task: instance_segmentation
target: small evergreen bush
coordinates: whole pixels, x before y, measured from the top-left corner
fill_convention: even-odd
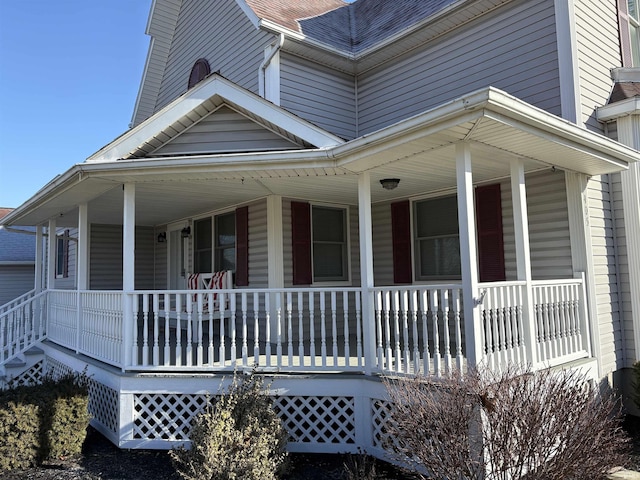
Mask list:
[[[285,470],[287,457],[285,449],[288,437],[264,389],[261,377],[253,374],[239,380],[235,377],[229,391],[216,399],[194,418],[190,434],[191,448],[178,447],[170,452],[171,459],[179,475],[186,480],[240,480],[268,480],[275,479]]]
[[[0,393],[0,471],[23,469],[35,466],[44,461],[79,455],[86,435],[86,430],[89,423],[87,378],[83,375],[75,375],[71,374],[58,379],[46,378],[41,385],[22,386]]]

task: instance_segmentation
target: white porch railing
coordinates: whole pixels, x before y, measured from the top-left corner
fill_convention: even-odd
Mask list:
[[[10,301],[3,305],[0,305],[0,315],[28,300],[36,295],[36,290],[31,290],[22,295]]]
[[[0,313],[0,366],[36,344],[46,336],[46,318],[45,313],[47,306],[47,292],[36,293],[30,292],[20,297],[21,302],[11,302],[9,308],[4,308]]]
[[[186,290],[176,291],[94,291],[52,290],[24,299],[22,303],[0,314],[1,360],[5,362],[45,336],[57,344],[127,371],[230,371],[237,368],[254,368],[271,371],[363,372],[368,363],[371,371],[398,374],[423,374],[436,376],[466,368],[465,343],[467,339],[480,338],[482,360],[492,368],[501,368],[510,363],[530,363],[534,368],[553,365],[590,356],[590,342],[583,279],[525,282],[480,283],[477,296],[481,322],[471,331],[465,331],[461,285],[441,285],[377,287],[365,292],[360,288]],[[374,318],[364,318],[361,307],[363,294],[373,295]],[[366,349],[365,338],[376,344]],[[364,336],[367,327],[373,335]],[[375,352],[369,360],[366,351]]]

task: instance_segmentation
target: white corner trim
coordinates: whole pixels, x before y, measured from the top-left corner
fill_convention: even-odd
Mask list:
[[[561,114],[563,118],[577,124],[581,119],[581,113],[580,90],[577,43],[575,23],[575,17],[574,0],[555,0],[554,4],[555,8],[556,32],[558,51],[559,74],[561,102]]]

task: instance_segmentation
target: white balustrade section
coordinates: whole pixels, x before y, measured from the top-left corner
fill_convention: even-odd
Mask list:
[[[448,285],[393,287],[378,287],[373,289],[375,310],[377,364],[379,370],[390,373],[401,374],[418,374],[438,376],[455,371],[461,371],[464,367],[462,320],[462,296],[461,285]]]
[[[540,365],[551,366],[590,355],[590,344],[588,324],[586,316],[586,297],[583,278],[568,280],[533,281],[534,310],[536,333],[537,352]]]
[[[77,325],[77,351],[109,364],[116,366],[122,366],[121,356],[123,345],[123,321],[122,292],[118,291],[81,291],[79,310],[81,314],[81,320]]]
[[[200,290],[164,291],[135,291],[133,304],[135,323],[132,327],[132,364],[126,368],[137,371],[156,370],[232,370],[239,367],[293,371],[362,371],[364,363],[362,341],[361,288],[328,288],[319,289]]]
[[[46,336],[45,319],[45,311],[47,307],[47,292],[42,292],[36,295],[29,294],[21,297],[21,302],[11,302],[11,306],[0,313],[0,365],[5,363],[36,344]]]
[[[78,292],[75,290],[49,290],[49,298],[47,315],[48,337],[58,344],[73,350],[77,349],[78,300]]]
[[[18,306],[23,303],[32,298],[36,295],[36,290],[31,290],[22,295],[10,301],[3,305],[0,305],[0,315]]]

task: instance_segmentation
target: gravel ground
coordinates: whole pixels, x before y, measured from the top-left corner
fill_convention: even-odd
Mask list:
[[[144,450],[121,450],[117,448],[96,431],[90,427],[82,455],[78,458],[60,461],[20,472],[0,473],[0,480],[137,480],[143,479],[162,480],[177,480],[181,478],[176,474],[166,451]],[[285,480],[347,480],[345,467],[354,457],[339,455],[305,454],[291,454],[291,470]],[[633,440],[633,451],[626,468],[640,472],[640,417],[629,417],[625,423],[625,428]],[[377,463],[378,479],[407,480],[412,478],[385,464]]]

